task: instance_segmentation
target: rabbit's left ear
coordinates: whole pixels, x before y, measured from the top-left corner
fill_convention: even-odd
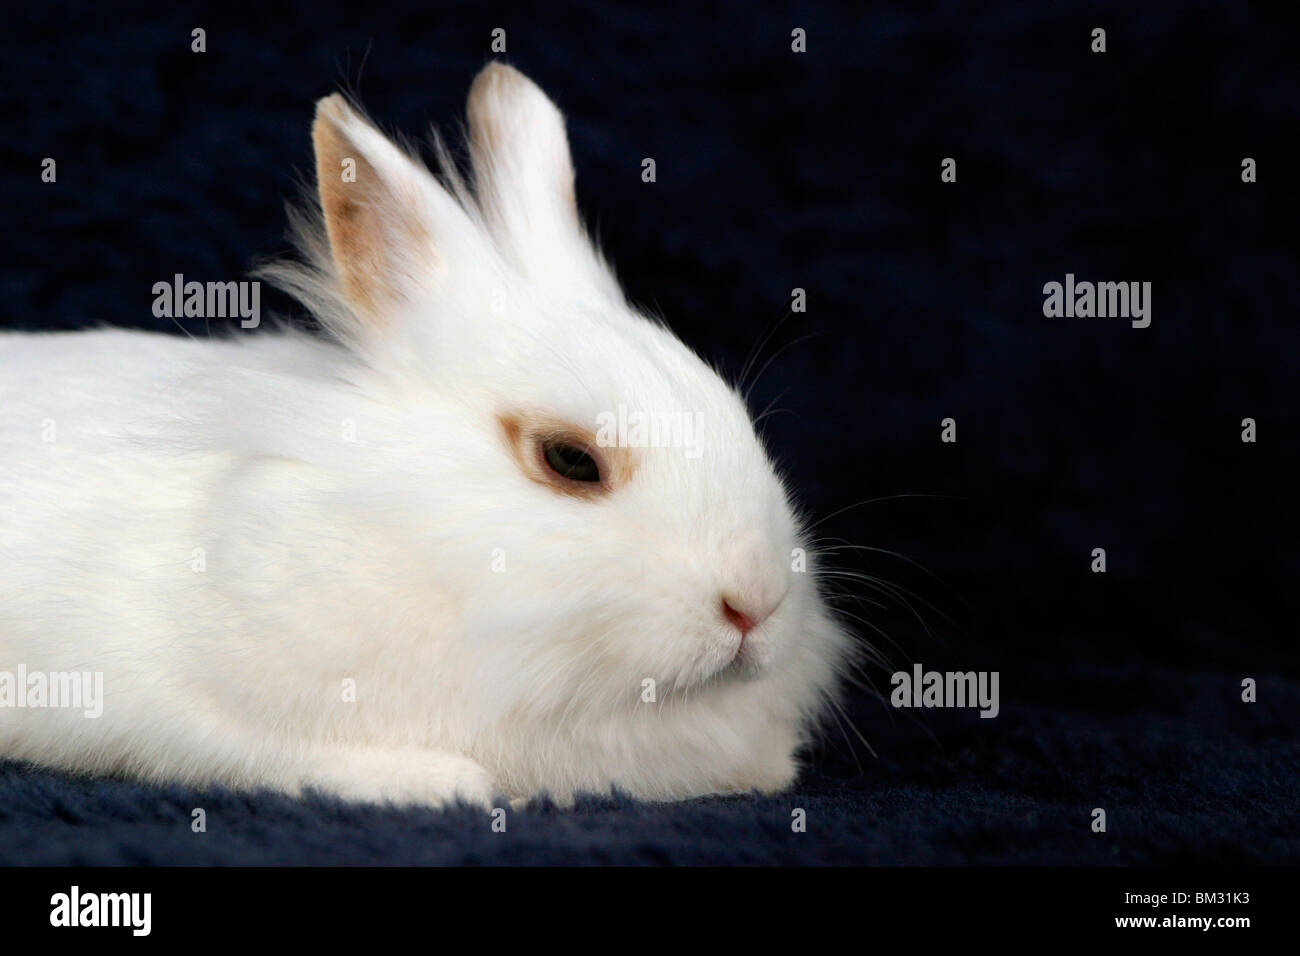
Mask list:
[[[447,272],[457,250],[475,230],[471,222],[451,195],[416,161],[376,129],[337,94],[318,101],[313,129],[319,196],[331,254],[346,296],[365,327],[347,330],[350,334],[381,329],[396,311],[434,287]]]
[[[506,259],[536,282],[570,284],[575,278],[618,289],[583,231],[576,203],[574,185],[575,176],[563,116],[553,102],[525,74],[496,61],[481,70],[470,90],[467,107],[471,155],[478,203],[495,244]]]

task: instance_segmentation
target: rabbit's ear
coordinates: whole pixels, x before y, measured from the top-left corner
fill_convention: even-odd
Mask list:
[[[478,203],[492,238],[505,258],[526,274],[539,282],[571,283],[576,269],[598,283],[615,284],[583,232],[575,200],[574,172],[562,113],[544,92],[518,70],[495,61],[478,73],[469,94],[467,107],[471,155]]]
[[[456,232],[469,226],[463,210],[425,169],[348,105],[337,93],[318,101],[313,129],[319,195],[331,254],[346,296],[356,311],[371,323],[382,324],[392,312],[415,299],[435,281]]]

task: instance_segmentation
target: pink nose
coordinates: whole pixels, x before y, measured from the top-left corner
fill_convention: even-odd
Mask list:
[[[723,614],[729,622],[740,630],[742,636],[746,635],[763,620],[766,614],[762,614],[756,619],[749,614],[734,607],[727,598],[723,598]]]

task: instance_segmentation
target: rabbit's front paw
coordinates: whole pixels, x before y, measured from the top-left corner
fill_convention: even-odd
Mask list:
[[[487,808],[492,807],[493,781],[486,769],[472,759],[460,755],[414,748],[347,750],[320,755],[300,783],[304,790],[318,790],[349,801],[400,805],[449,806],[459,802]]]
[[[723,792],[742,793],[757,791],[767,794],[782,792],[789,789],[798,775],[799,767],[795,755],[796,745],[793,735],[774,731],[771,738],[767,739],[751,756],[749,760],[721,788]]]

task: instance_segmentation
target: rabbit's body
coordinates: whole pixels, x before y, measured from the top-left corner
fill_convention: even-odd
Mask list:
[[[0,672],[103,674],[102,716],[75,709],[0,706],[0,755],[76,770],[297,792],[310,786],[353,799],[430,803],[621,789],[649,800],[786,786],[796,774],[795,756],[831,688],[848,644],[800,565],[798,528],[738,397],[666,330],[633,314],[577,227],[562,126],[552,104],[514,70],[489,66],[471,97],[477,201],[463,187],[451,195],[335,97],[321,102],[315,135],[326,233],[305,234],[311,266],[281,268],[279,278],[313,307],[335,339],[277,330],[211,341],[119,331],[0,337]],[[599,414],[622,404],[665,414],[688,411],[704,422],[698,459],[673,448],[603,447],[586,438]],[[329,180],[341,160],[360,160],[359,192],[334,192]],[[600,473],[553,469],[579,458]]]

